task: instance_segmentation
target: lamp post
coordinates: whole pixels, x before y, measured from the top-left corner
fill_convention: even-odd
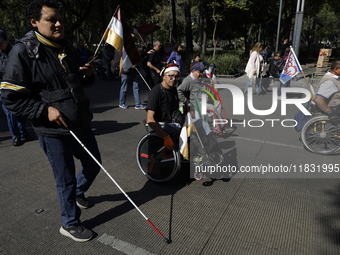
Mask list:
[[[279,41],[280,27],[281,16],[282,6],[282,0],[280,0],[279,14],[278,21],[277,35],[276,42],[276,53],[278,50]]]
[[[298,59],[299,52],[299,48],[301,36],[302,24],[303,20],[303,16],[304,4],[305,0],[302,0],[300,3],[300,0],[297,1],[297,6],[295,22],[294,29],[293,46],[295,53],[295,54]],[[301,2],[301,7],[300,5]]]

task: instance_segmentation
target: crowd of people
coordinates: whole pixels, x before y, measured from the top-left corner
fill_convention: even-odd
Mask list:
[[[278,81],[283,70],[290,51],[290,49],[286,48],[283,58],[281,52],[274,52],[272,58],[270,58],[269,65],[265,73],[265,68],[268,62],[269,52],[269,47],[267,46],[263,49],[263,44],[257,41],[250,52],[250,56],[246,66],[245,71],[249,79],[248,83],[247,83],[245,88],[244,93],[248,93],[248,88],[253,84],[255,84],[255,90],[254,95],[260,96],[272,92],[268,88],[270,84],[268,83],[274,84],[274,81]],[[278,93],[278,99],[281,100],[281,89],[284,87],[289,87],[291,82],[290,80],[285,83],[280,82]]]
[[[31,30],[25,35],[12,47],[4,30],[0,30],[0,57],[1,101],[8,120],[8,125],[13,137],[13,146],[21,145],[21,139],[33,140],[25,128],[25,119],[30,119],[31,123],[40,145],[50,163],[56,184],[61,211],[62,225],[59,230],[61,234],[71,238],[76,241],[86,241],[92,238],[93,232],[82,225],[80,218],[81,212],[80,208],[85,209],[92,206],[84,194],[90,187],[100,170],[99,166],[72,136],[69,130],[72,130],[96,159],[101,163],[101,157],[95,137],[90,126],[93,116],[89,107],[90,103],[83,89],[93,85],[95,77],[93,64],[88,63],[92,56],[88,56],[84,42],[81,40],[76,50],[71,43],[69,38],[65,37],[63,20],[59,10],[58,3],[53,0],[34,0],[27,6],[25,14],[27,22]],[[119,107],[126,110],[127,85],[132,84],[135,101],[135,109],[147,110],[147,120],[154,129],[164,138],[166,147],[170,149],[174,144],[169,136],[163,133],[156,123],[161,120],[169,121],[165,116],[179,107],[176,87],[183,64],[180,53],[182,44],[174,44],[174,50],[166,61],[160,56],[161,43],[156,40],[152,49],[144,50],[141,54],[149,71],[152,90],[149,92],[148,106],[142,105],[139,97],[138,76],[134,66],[120,74],[121,86],[119,98]],[[115,49],[107,43],[103,53],[103,64],[106,70],[106,78],[112,80],[111,63],[115,56]],[[76,175],[74,157],[80,160],[82,167]],[[164,105],[165,99],[168,104]]]
[[[58,4],[52,0],[34,0],[26,8],[26,18],[31,30],[12,47],[5,32],[0,29],[0,61],[1,99],[7,118],[9,128],[13,136],[13,146],[20,145],[21,139],[32,140],[25,128],[25,118],[30,119],[40,145],[50,163],[56,184],[61,211],[62,224],[60,233],[77,241],[86,241],[92,239],[93,233],[82,225],[80,220],[81,208],[85,209],[92,206],[84,194],[90,187],[100,170],[99,166],[71,135],[69,131],[75,132],[87,149],[101,162],[101,157],[95,137],[90,126],[93,116],[89,107],[90,103],[83,89],[92,86],[95,80],[94,66],[88,63],[89,59],[82,41],[76,51],[64,35],[64,27]],[[139,96],[138,75],[134,66],[122,73],[119,100],[119,107],[127,110],[126,99],[128,85],[132,84],[136,110],[146,110],[146,120],[149,125],[164,141],[164,146],[170,150],[178,142],[157,123],[164,122],[179,126],[183,124],[186,107],[183,114],[178,111],[180,102],[185,103],[190,100],[198,89],[198,79],[202,77],[205,66],[209,64],[196,55],[192,62],[189,75],[179,82],[184,64],[181,57],[181,44],[175,44],[171,55],[165,61],[160,54],[162,44],[157,40],[151,49],[146,48],[140,53],[143,59],[143,65],[147,71],[147,79],[151,86],[146,107],[142,104]],[[338,110],[330,108],[329,101],[338,105],[340,86],[338,79],[340,74],[340,60],[332,62],[331,70],[322,78],[315,100],[320,109],[329,116],[335,123],[339,123]],[[263,47],[259,41],[252,48],[246,70],[249,80],[243,92],[247,93],[250,85],[255,84],[256,96],[267,92],[261,88],[260,80],[268,55],[268,47]],[[277,79],[282,71],[286,55],[282,58],[280,52],[275,52],[269,64],[269,75]],[[105,45],[103,61],[107,71],[106,76],[110,79],[110,64],[114,57],[114,48],[110,45]],[[82,166],[77,176],[73,156],[81,161]],[[234,131],[224,127],[224,134]]]

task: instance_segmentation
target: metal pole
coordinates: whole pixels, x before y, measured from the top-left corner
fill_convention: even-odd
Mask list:
[[[200,44],[201,48],[201,52],[202,54],[203,44],[203,27],[204,23],[203,14],[203,0],[201,0],[201,15],[200,13],[201,17],[201,42]]]
[[[143,80],[149,89],[150,91],[151,89],[150,87],[140,72],[136,66],[135,69]]]
[[[294,44],[297,42],[295,42],[297,30],[297,20],[300,4],[300,0],[297,1],[296,14],[294,27],[293,38],[293,43],[292,43],[294,50],[295,48],[296,45]]]
[[[276,42],[276,51],[275,49],[276,53],[278,50],[279,41],[280,27],[281,16],[282,6],[282,0],[280,0],[279,14],[278,21],[277,35]]]
[[[296,14],[294,30],[293,46],[295,51],[296,56],[298,57],[299,53],[299,49],[300,43],[301,34],[303,19],[303,12],[304,4],[305,0],[302,0],[301,5],[301,10],[300,7],[300,0],[298,0],[298,2]]]

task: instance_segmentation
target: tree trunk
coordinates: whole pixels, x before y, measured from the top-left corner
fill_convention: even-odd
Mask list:
[[[193,46],[192,42],[193,40],[191,24],[191,9],[190,0],[185,0],[184,6],[185,12],[186,33],[186,45],[187,55],[188,57],[192,55],[193,53]]]
[[[202,54],[204,55],[206,52],[207,36],[206,32],[207,26],[207,21],[206,17],[204,17],[203,22],[203,33],[202,48]]]
[[[175,0],[171,0],[172,8],[173,25],[173,37],[175,41],[176,43],[177,41],[177,36],[176,21],[176,11]]]
[[[217,27],[217,24],[218,20],[216,19],[214,19],[215,22],[213,34],[213,48],[214,46],[213,55],[213,59],[215,59],[216,46],[215,35]]]

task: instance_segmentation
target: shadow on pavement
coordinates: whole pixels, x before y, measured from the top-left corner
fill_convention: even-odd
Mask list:
[[[91,128],[92,128],[95,135],[104,135],[110,133],[119,132],[119,131],[128,129],[138,125],[140,125],[140,123],[138,122],[122,123],[118,123],[117,121],[92,121],[91,124]]]
[[[143,188],[137,191],[129,192],[126,193],[131,199],[138,207],[160,196],[167,196],[171,195],[170,215],[169,224],[169,240],[171,240],[171,231],[172,219],[173,203],[174,195],[176,192],[189,185],[193,180],[189,178],[189,170],[187,166],[183,166],[178,176],[174,179],[166,183],[161,184],[148,180],[143,187]],[[98,204],[107,201],[126,201],[122,204],[108,210],[102,213],[91,219],[87,220],[83,222],[84,226],[92,229],[97,226],[101,225],[132,210],[135,210],[135,207],[127,199],[124,194],[121,193],[117,194],[109,194],[98,196],[88,196],[89,201],[94,204]]]
[[[113,106],[101,107],[91,107],[91,109],[90,109],[92,113],[102,113],[113,109],[118,108],[118,104],[117,106]]]

